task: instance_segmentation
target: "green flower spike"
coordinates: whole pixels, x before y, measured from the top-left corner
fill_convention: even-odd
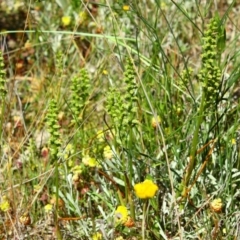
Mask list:
[[[59,129],[60,127],[57,120],[58,111],[56,102],[55,100],[51,100],[49,105],[47,117],[47,121],[48,129],[50,134],[50,138],[49,145],[50,143],[51,156],[54,161],[58,158],[59,148],[60,150],[61,145]]]
[[[203,90],[205,94],[205,109],[211,106],[214,106],[217,100],[219,94],[221,81],[221,70],[219,66],[219,60],[218,41],[221,36],[220,37],[218,22],[216,17],[210,20],[210,22],[203,38],[204,42],[203,47],[202,45],[203,50],[202,57],[202,68],[199,75],[200,81],[202,82]]]
[[[75,120],[72,121],[74,121],[78,119],[79,117],[81,120],[82,114],[82,112],[84,108],[88,102],[89,95],[90,91],[90,79],[86,70],[85,68],[81,69],[79,75],[73,77],[71,85],[71,93],[72,91],[70,103],[72,114],[73,112],[74,118]]]
[[[0,98],[3,99],[4,99],[7,93],[6,88],[6,71],[4,69],[4,62],[1,50],[0,53]]]

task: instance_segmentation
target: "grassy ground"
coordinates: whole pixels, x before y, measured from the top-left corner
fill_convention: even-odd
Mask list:
[[[0,35],[1,44],[0,85],[1,112],[0,127],[1,144],[0,173],[0,239],[91,239],[96,240],[147,239],[204,239],[224,239],[235,240],[240,239],[240,208],[239,105],[239,22],[240,1],[157,1],[69,1],[26,1],[1,2]]]

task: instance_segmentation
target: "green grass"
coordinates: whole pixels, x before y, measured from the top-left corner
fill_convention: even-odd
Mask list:
[[[102,239],[110,240],[133,239],[157,240],[164,239],[219,239],[234,240],[240,237],[239,192],[240,169],[239,146],[239,99],[238,95],[239,63],[239,30],[237,25],[240,2],[236,0],[228,4],[198,1],[132,1],[129,5],[123,1],[100,1],[89,3],[82,1],[40,1],[32,2],[25,0],[26,17],[21,21],[26,21],[26,29],[2,29],[0,36],[4,64],[0,65],[1,70],[6,69],[6,73],[0,72],[1,113],[0,232],[1,239]],[[149,178],[154,183],[143,190],[143,195],[152,196],[141,200],[133,187]],[[216,20],[217,28],[207,33],[212,18]],[[62,16],[71,16],[69,25],[63,25]],[[118,206],[126,206],[127,212],[115,212]],[[16,42],[14,48],[9,48],[9,38]],[[1,6],[6,12],[18,11]],[[150,193],[153,186],[157,186],[159,191]],[[210,47],[206,45],[211,34]],[[25,60],[22,68],[19,59]]]

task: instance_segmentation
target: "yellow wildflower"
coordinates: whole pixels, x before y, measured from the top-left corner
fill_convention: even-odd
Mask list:
[[[128,211],[126,207],[124,206],[118,206],[115,212],[115,219],[118,224],[123,224],[127,221],[128,217]]]
[[[232,145],[236,145],[236,140],[237,139],[233,138],[231,140]]]
[[[67,147],[66,145],[65,151],[69,153],[73,153],[73,145],[71,144],[67,144]]]
[[[97,139],[100,141],[98,142],[102,142],[101,143],[105,141],[104,131],[100,130],[97,132]]]
[[[125,239],[121,236],[120,236],[116,238],[114,239],[116,240],[123,240]]]
[[[71,171],[73,174],[72,180],[74,184],[75,183],[78,182],[82,173],[83,169],[84,168],[80,165],[76,165],[75,167],[71,168]]]
[[[52,204],[48,204],[44,206],[44,209],[46,213],[50,213],[52,211],[53,207],[53,205]]]
[[[129,11],[130,10],[130,6],[128,5],[123,5],[123,8],[121,8],[125,11]]]
[[[210,203],[210,206],[211,210],[217,213],[221,212],[223,205],[222,200],[219,198],[215,199]]]
[[[178,116],[182,114],[182,108],[178,107],[176,108],[176,112]]]
[[[102,72],[104,75],[108,75],[108,71],[104,69]]]
[[[73,145],[71,144],[67,144],[66,148],[64,150],[62,155],[64,160],[67,160],[74,152]]]
[[[72,177],[72,179],[73,183],[77,183],[80,179],[80,175],[78,174],[74,174]]]
[[[74,149],[72,144],[67,144],[67,145],[62,154],[60,154],[60,158],[62,156],[64,160],[66,160],[68,167],[72,167],[74,163],[73,160],[72,158],[71,160],[71,155],[75,154],[74,153]]]
[[[99,233],[95,233],[92,237],[92,240],[102,240],[102,234],[98,232]]]
[[[109,145],[105,147],[104,146],[103,155],[105,159],[109,159],[113,158],[113,151],[112,151],[110,146]]]
[[[41,185],[37,184],[33,186],[34,190],[34,193],[36,193],[40,192],[42,188]]]
[[[71,22],[71,17],[69,16],[63,16],[61,20],[62,20],[63,27],[64,26],[69,26]]]
[[[161,10],[166,10],[167,8],[167,6],[165,2],[161,1],[160,7],[161,5]]]
[[[89,155],[85,155],[82,159],[82,162],[86,165],[90,167],[94,167],[99,166],[99,165],[95,158],[90,157]]]
[[[157,117],[153,117],[151,120],[151,124],[153,128],[156,128],[159,123],[160,125],[161,121],[161,119],[158,115]]]
[[[154,197],[154,196],[158,190],[158,186],[155,184],[154,184],[152,180],[150,180],[146,179],[144,182],[136,184],[135,184],[134,188],[136,196],[142,199],[150,198]]]
[[[2,200],[0,204],[0,207],[1,211],[6,212],[10,210],[11,208],[10,203],[6,196],[4,196],[3,195]]]
[[[81,11],[78,16],[79,18],[78,22],[80,23],[78,24],[81,24],[87,20],[88,15],[86,11]]]
[[[82,174],[83,168],[81,165],[78,165],[74,166],[72,169],[71,167],[71,172],[73,172],[73,174],[79,174],[80,176],[81,172]]]

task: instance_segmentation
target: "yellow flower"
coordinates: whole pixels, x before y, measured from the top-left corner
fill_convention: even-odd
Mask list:
[[[219,198],[215,199],[210,203],[210,206],[211,210],[217,213],[221,212],[223,205],[222,200]]]
[[[95,167],[99,166],[99,165],[95,158],[91,158],[89,155],[85,155],[82,159],[82,162],[86,165],[90,167]]]
[[[144,182],[136,184],[135,184],[134,188],[136,196],[142,199],[145,199],[154,197],[154,196],[158,190],[158,186],[151,181],[153,180],[148,180],[147,178]]]
[[[125,11],[129,11],[130,10],[130,6],[128,5],[123,5],[123,10]]]
[[[74,152],[73,145],[71,144],[67,144],[67,145],[62,154],[59,155],[62,156],[64,160],[69,160],[69,158]],[[71,166],[69,164],[68,162],[68,166]]]
[[[120,236],[116,238],[114,239],[116,240],[123,240],[125,239],[121,236]]]
[[[167,7],[166,3],[161,1],[160,7],[161,5],[161,10],[166,10],[167,8]]]
[[[112,151],[110,146],[106,146],[105,148],[104,146],[103,154],[104,158],[109,159],[113,158],[113,151]]]
[[[92,240],[102,240],[102,234],[98,232],[99,233],[95,233],[92,237]]]
[[[71,17],[69,16],[63,16],[61,20],[62,20],[63,27],[64,26],[69,26],[71,22]]]
[[[80,175],[82,173],[83,169],[81,165],[78,165],[74,166],[72,169],[71,167],[71,172],[73,172],[73,174],[79,174]]]
[[[98,164],[95,158],[90,158],[88,164],[90,167],[94,167],[98,165]]]
[[[108,71],[104,69],[102,72],[104,75],[108,75]]]
[[[88,15],[86,11],[82,11],[80,12],[78,18],[79,16],[79,21],[78,19],[79,24],[81,24],[85,21],[87,20]]]
[[[102,142],[101,143],[105,141],[104,131],[100,130],[97,132],[97,139],[100,141],[98,142]]]
[[[9,201],[5,195],[4,197],[3,195],[2,200],[0,204],[0,207],[1,211],[6,212],[10,210],[11,208]]]
[[[71,171],[73,174],[72,180],[74,184],[75,183],[78,182],[82,173],[83,169],[84,168],[80,165],[78,165],[74,166],[72,169],[71,167]]]
[[[73,153],[74,149],[73,150],[73,145],[69,143],[69,145],[68,143],[65,149],[65,151],[69,153]]]
[[[53,207],[53,205],[52,204],[48,204],[44,206],[44,209],[46,213],[50,213],[52,211]]]
[[[38,185],[34,185],[33,189],[34,187],[34,193],[39,193],[37,192],[41,191],[42,188],[41,185],[37,184]]]
[[[124,206],[118,206],[115,212],[115,219],[118,225],[119,224],[123,224],[127,221],[128,217],[128,211],[126,207]]]
[[[155,118],[154,116],[151,120],[151,124],[153,128],[156,128],[158,124],[162,123],[161,122],[161,118],[158,116]]]

